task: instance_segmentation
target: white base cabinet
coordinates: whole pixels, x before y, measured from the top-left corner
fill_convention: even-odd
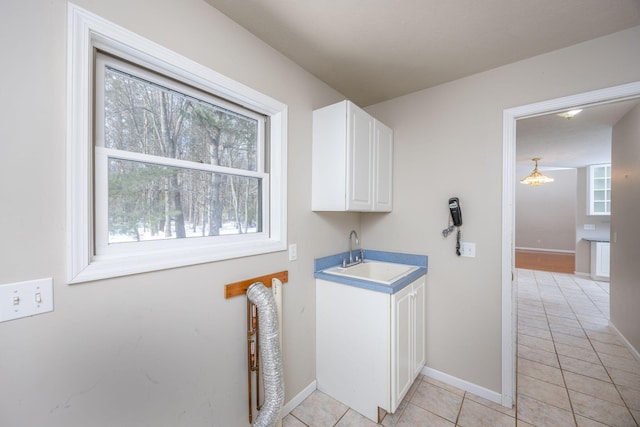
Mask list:
[[[603,242],[593,241],[591,244],[591,277],[595,280],[605,280],[609,279],[610,273],[610,242]]]
[[[392,130],[349,101],[341,102],[313,111],[312,174],[312,211],[338,211],[387,212],[392,210],[392,174],[393,152],[393,134]]]
[[[316,279],[316,307],[317,311],[316,338],[316,372],[318,389],[347,405],[377,423],[380,408],[390,413],[395,411],[425,364],[425,289],[426,277],[422,276],[394,295],[382,293],[324,280]]]
[[[392,344],[391,365],[393,370],[391,388],[391,406],[394,412],[404,397],[425,364],[425,277],[406,287],[392,297],[391,314],[391,338]]]

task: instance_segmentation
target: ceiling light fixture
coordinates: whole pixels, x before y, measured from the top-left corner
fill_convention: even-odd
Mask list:
[[[571,119],[582,111],[582,109],[575,109],[577,110],[572,110],[565,112],[557,114],[559,116],[568,119],[566,120],[571,120]]]
[[[538,170],[538,161],[540,160],[539,156],[531,159],[535,162],[535,167],[531,174],[526,177],[519,182],[522,184],[527,184],[533,186],[537,186],[542,184],[549,183],[554,181],[554,179],[545,175],[541,174]]]

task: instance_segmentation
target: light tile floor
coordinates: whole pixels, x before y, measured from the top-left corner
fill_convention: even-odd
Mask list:
[[[609,325],[609,284],[572,275],[519,269],[516,287],[518,307],[517,405],[511,410],[472,394],[424,376],[418,378],[395,414],[387,414],[381,425],[388,427],[426,426],[497,427],[508,426],[527,427],[566,426],[589,427],[636,427],[640,425],[640,364],[627,349],[619,336]],[[377,425],[343,404],[316,390],[283,420],[283,427],[364,427]]]

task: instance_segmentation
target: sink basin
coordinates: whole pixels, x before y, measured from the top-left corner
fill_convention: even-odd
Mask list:
[[[339,266],[326,269],[324,273],[341,276],[371,281],[384,284],[389,285],[408,275],[419,268],[418,266],[377,261],[369,261],[365,260],[364,262],[350,267],[343,267]]]

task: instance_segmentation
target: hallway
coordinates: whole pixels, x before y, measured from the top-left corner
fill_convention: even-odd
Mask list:
[[[640,416],[640,364],[626,347],[618,334],[609,324],[609,283],[596,281],[574,275],[528,270],[518,270],[517,296],[518,300],[518,339],[517,418],[537,426],[575,425],[582,426],[636,426]]]

